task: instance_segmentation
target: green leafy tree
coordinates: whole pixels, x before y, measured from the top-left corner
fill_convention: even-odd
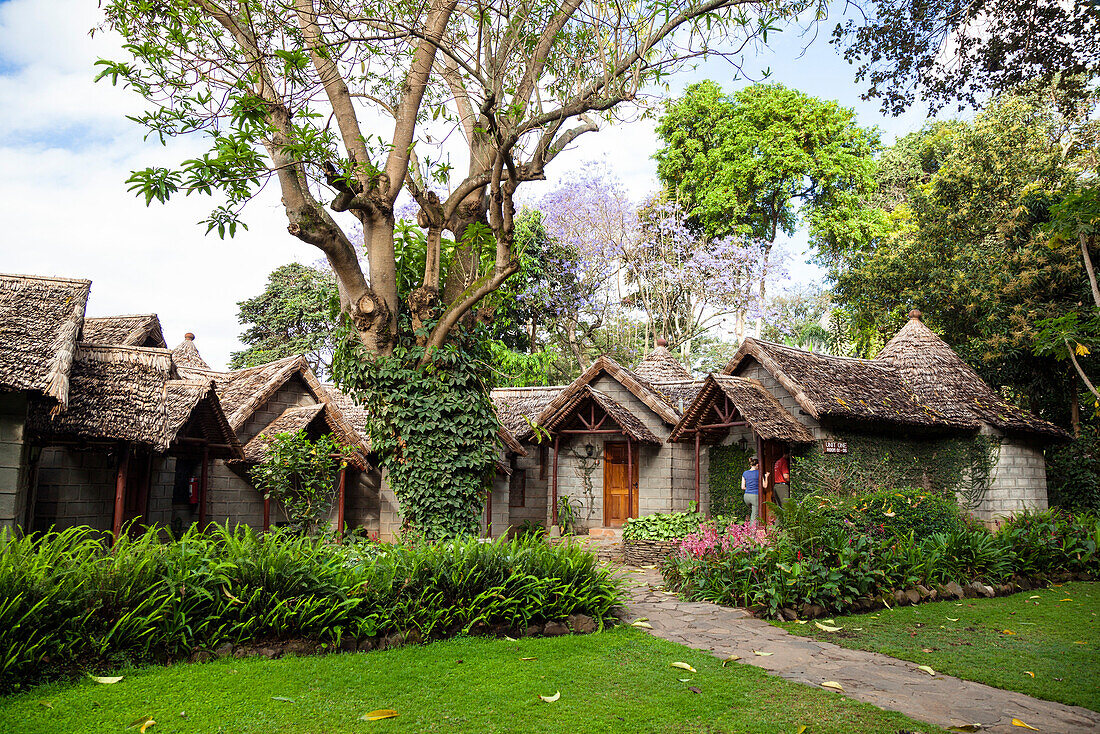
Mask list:
[[[879,174],[882,184],[871,203],[883,206],[890,226],[883,234],[861,245],[822,249],[822,259],[830,268],[835,285],[833,295],[858,333],[877,332],[866,344],[880,343],[902,325],[910,308],[921,308],[928,323],[988,380],[1011,398],[1064,425],[1074,410],[1077,391],[1072,366],[1049,355],[1035,356],[1043,320],[1063,317],[1091,299],[1077,239],[1051,240],[1045,231],[1053,206],[1082,173],[1081,156],[1087,156],[1088,119],[1069,119],[1059,113],[1048,94],[1034,92],[1000,97],[971,122],[936,123],[901,140],[883,155]]]
[[[335,279],[328,268],[292,263],[277,268],[270,273],[263,294],[239,302],[238,321],[247,328],[239,337],[248,347],[231,355],[230,367],[234,369],[253,366],[293,355],[304,355],[315,373],[323,377],[330,371],[338,313],[338,297]]]
[[[691,223],[712,238],[735,233],[764,242],[765,277],[760,278],[760,301],[765,301],[768,254],[780,234],[792,235],[800,222],[808,222],[813,240],[844,241],[864,238],[861,231],[878,226],[877,218],[865,216],[861,198],[874,187],[874,153],[878,145],[878,132],[857,126],[854,111],[779,84],[754,84],[727,97],[714,82],[706,81],[689,87],[681,98],[669,103],[657,129],[664,145],[656,155],[659,180],[686,210]]]
[[[1097,31],[1097,12],[1095,2],[1050,0],[852,0],[859,17],[836,26],[832,42],[845,48],[844,57],[857,66],[856,79],[868,83],[868,96],[881,98],[884,110],[898,115],[919,98],[935,110],[951,102],[974,106],[982,104],[992,94],[1007,93],[1028,82],[1052,83],[1059,96],[1071,105],[1089,96],[1089,83],[1100,69],[1100,35]]]
[[[330,435],[325,434],[312,441],[304,431],[267,436],[267,457],[250,470],[250,477],[264,497],[276,500],[283,509],[291,526],[309,535],[316,534],[329,515],[338,491],[336,480],[342,461],[339,456],[347,450]]]

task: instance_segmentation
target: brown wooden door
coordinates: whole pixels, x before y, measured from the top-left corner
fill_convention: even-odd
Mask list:
[[[786,444],[772,440],[765,440],[760,442],[760,523],[770,522],[773,518],[764,504],[768,502],[774,503],[776,501],[774,491],[775,477],[774,466],[776,461],[783,456],[786,450]],[[765,485],[765,475],[767,480]]]
[[[627,442],[604,442],[604,525],[611,527],[620,527],[629,517],[638,517],[638,462],[639,456],[636,444],[634,447],[632,461],[628,462]],[[628,485],[627,480],[628,464],[632,464],[632,483]]]
[[[150,453],[136,452],[130,456],[125,488],[123,519],[124,523],[139,519],[131,528],[131,534],[135,535],[143,533],[150,491],[151,469],[152,457]]]

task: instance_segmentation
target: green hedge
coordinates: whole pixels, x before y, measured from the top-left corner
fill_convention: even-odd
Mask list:
[[[1093,515],[1072,516],[1054,509],[1040,514],[1021,514],[993,533],[981,527],[962,527],[920,539],[913,535],[881,538],[828,525],[815,533],[782,532],[770,546],[698,555],[673,555],[665,560],[662,570],[668,587],[692,600],[758,608],[775,617],[781,608],[812,604],[837,612],[847,610],[858,597],[870,597],[922,583],[930,585],[952,581],[964,584],[973,580],[1001,584],[1015,575],[1026,577],[1066,572],[1100,575],[1100,519]]]
[[[937,533],[954,531],[963,525],[961,511],[953,500],[921,490],[907,489],[898,490],[888,489],[853,497],[843,498],[811,495],[802,500],[824,517],[828,524],[864,533],[879,535],[907,535],[912,533],[919,539]]]
[[[0,690],[87,670],[129,663],[164,662],[224,643],[301,638],[338,644],[342,638],[360,639],[392,632],[416,630],[424,640],[490,629],[519,631],[533,623],[584,613],[603,623],[619,599],[619,583],[589,554],[568,543],[552,547],[538,539],[481,543],[475,539],[417,546],[394,546],[360,543],[337,546],[306,537],[221,527],[202,535],[192,530],[174,542],[160,543],[155,528],[135,539],[123,538],[114,549],[107,548],[99,534],[87,528],[16,538],[0,532]]]
[[[755,454],[751,449],[734,444],[726,446],[712,446],[709,450],[709,470],[708,474],[710,503],[710,510],[713,515],[727,515],[744,519],[749,516],[750,507],[744,503],[741,482],[742,475],[749,467],[749,459]]]
[[[1047,453],[1048,500],[1050,504],[1071,511],[1100,511],[1100,432],[1093,426],[1082,426],[1080,435],[1067,444],[1050,448]]]

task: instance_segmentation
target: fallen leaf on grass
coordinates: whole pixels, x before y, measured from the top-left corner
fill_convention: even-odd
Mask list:
[[[1062,602],[1070,602],[1074,601],[1070,598],[1065,598],[1058,601]]]
[[[130,729],[139,729],[139,734],[144,734],[145,731],[156,723],[152,716],[145,716],[131,723],[127,728]]]
[[[104,677],[100,676],[96,676],[88,675],[94,681],[101,684],[108,685],[117,683],[123,680],[124,676]]]
[[[38,705],[47,708],[52,709],[53,707],[52,702],[45,700],[40,700],[42,701],[38,701]]]
[[[801,725],[796,732],[796,734],[803,734],[807,731],[808,727],[805,725]]]
[[[794,621],[798,624],[807,624],[807,620],[796,620]]]
[[[397,711],[388,709],[381,709],[368,712],[359,718],[364,721],[374,721],[397,717],[398,713]]]
[[[638,628],[649,629],[653,629],[652,625],[647,622],[641,621],[636,621],[631,623],[630,625]]]
[[[271,696],[272,700],[293,703],[295,700],[287,697],[277,696]]]
[[[1027,598],[1030,599],[1028,600],[1042,598],[1038,595],[1033,595]]]
[[[935,676],[935,672],[934,669],[927,665],[918,665],[917,669],[927,673],[931,676]]]
[[[697,672],[696,669],[686,662],[677,661],[670,663],[670,666],[673,667],[686,670],[693,673]]]
[[[954,618],[946,617],[949,621],[956,622],[960,621],[960,618]]]
[[[767,652],[763,652],[755,650],[753,650],[753,653],[758,656],[770,656],[774,654],[775,653]]]
[[[1032,678],[1035,678],[1035,676],[1034,672],[1030,671],[1024,671],[1024,673]]]
[[[934,652],[934,650],[930,648],[922,648],[922,652],[926,653],[930,653]]]
[[[692,687],[688,687],[688,690],[692,691],[693,693],[700,694],[702,693],[701,689],[697,688],[698,687],[690,686]]]
[[[551,696],[547,696],[539,695],[539,697],[542,701],[550,703],[555,702],[560,699],[560,690]]]
[[[1015,635],[1016,633],[1010,630],[1006,629],[1004,631],[1003,629],[1003,634],[1008,635]]]
[[[640,617],[635,620],[635,622],[642,622],[649,621],[649,617]]]
[[[509,636],[505,635],[504,639],[510,642],[517,642],[518,640]]]
[[[861,631],[864,629],[862,628],[853,628],[853,631]]]
[[[843,686],[839,682],[833,681],[826,681],[821,684],[822,687],[833,689],[840,691],[844,691]]]
[[[1040,731],[1035,727],[1031,726],[1020,720],[1015,718],[1011,719],[1011,725],[1024,728],[1031,730]]]
[[[843,628],[835,626],[831,626],[824,624],[815,621],[815,626],[820,629],[827,632],[836,632],[841,630]]]
[[[1084,641],[1075,641],[1074,644],[1082,645],[1086,645],[1087,643]]]
[[[732,655],[722,661],[722,667],[726,667],[729,663],[734,662],[741,659],[741,657],[737,655]]]
[[[520,660],[523,661],[530,661],[537,660],[537,657],[521,657]]]
[[[679,681],[683,683],[689,682],[693,679],[689,678],[680,678]]]

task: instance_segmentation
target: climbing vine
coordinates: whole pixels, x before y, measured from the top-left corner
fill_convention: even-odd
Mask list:
[[[397,345],[392,356],[381,357],[364,354],[356,339],[341,339],[334,358],[333,375],[342,388],[362,404],[367,415],[367,431],[371,445],[399,501],[406,526],[431,539],[477,534],[485,495],[491,482],[498,444],[498,421],[488,394],[488,371],[484,341],[477,333],[461,332],[451,342],[434,352],[429,363],[420,364],[425,349],[412,342],[412,324],[403,324],[397,333],[411,336]]]
[[[980,504],[990,485],[992,470],[999,454],[999,440],[991,436],[913,438],[849,433],[843,436],[849,452],[842,454],[825,454],[818,442],[808,449],[795,450],[791,472],[791,496],[797,498],[815,490],[839,496],[852,496],[882,490],[912,487],[959,500],[960,504],[971,509]]]
[[[586,521],[590,521],[595,504],[594,482],[593,477],[595,471],[600,465],[600,459],[599,455],[589,456],[585,453],[574,448],[569,452],[576,460],[576,475],[581,479],[583,492],[586,502]]]
[[[737,444],[725,446],[712,446],[709,450],[709,468],[710,512],[711,516],[725,516],[748,517],[749,506],[744,503],[741,482],[742,473],[749,468],[749,458],[755,454],[749,447],[743,447]]]

